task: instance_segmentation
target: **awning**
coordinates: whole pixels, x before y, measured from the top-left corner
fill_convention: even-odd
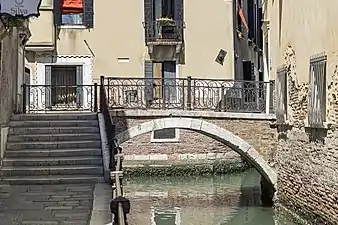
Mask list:
[[[61,6],[61,12],[64,13],[79,13],[83,12],[83,0],[63,0]]]

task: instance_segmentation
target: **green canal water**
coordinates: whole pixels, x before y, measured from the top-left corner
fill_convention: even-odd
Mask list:
[[[285,225],[293,225],[295,224],[285,219],[282,221],[275,221],[274,210],[269,207],[262,207],[260,199],[260,175],[254,170],[250,170],[240,173],[219,176],[201,177],[168,177],[164,178],[156,177],[126,179],[124,185],[125,195],[131,200],[131,212],[128,216],[129,224],[148,225]]]

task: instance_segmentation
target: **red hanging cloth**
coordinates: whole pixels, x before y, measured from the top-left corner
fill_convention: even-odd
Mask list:
[[[242,22],[245,27],[247,32],[249,32],[249,28],[244,15],[243,10],[241,6],[241,3],[238,1],[237,0],[238,6],[238,12]]]
[[[83,0],[62,0],[61,8],[61,12],[64,13],[79,13],[83,12]]]

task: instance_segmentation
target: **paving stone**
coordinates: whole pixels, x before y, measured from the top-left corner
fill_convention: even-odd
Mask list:
[[[52,185],[30,186],[0,186],[0,224],[3,225],[87,225],[91,215],[91,210],[93,202],[93,197],[94,185],[88,185],[80,186],[74,185]]]

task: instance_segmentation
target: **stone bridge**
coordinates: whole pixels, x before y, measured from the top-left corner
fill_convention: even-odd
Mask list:
[[[117,135],[125,155],[136,157],[140,155],[145,159],[151,160],[151,155],[157,154],[167,154],[169,160],[176,159],[178,154],[188,154],[194,153],[205,154],[235,152],[256,168],[259,173],[274,186],[276,183],[276,174],[273,168],[275,159],[276,130],[270,126],[275,116],[264,114],[197,111],[165,110],[166,111],[155,110],[122,110],[112,110],[111,114],[116,125]],[[154,131],[164,129],[180,129],[174,133],[180,136],[168,141],[154,139]]]

